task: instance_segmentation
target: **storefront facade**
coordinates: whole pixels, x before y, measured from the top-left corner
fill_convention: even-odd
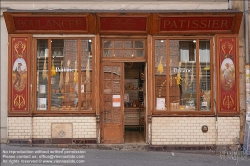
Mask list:
[[[242,11],[236,10],[168,11],[147,10],[143,11],[120,11],[52,10],[8,10],[3,13],[8,33],[8,131],[8,143],[56,144],[115,144],[138,143],[148,144],[154,146],[198,146],[233,145],[240,137],[240,73],[239,36],[242,20]],[[139,141],[131,139],[134,135],[141,138]]]

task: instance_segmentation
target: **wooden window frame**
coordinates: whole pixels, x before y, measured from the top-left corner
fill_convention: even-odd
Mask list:
[[[215,78],[214,67],[216,58],[214,56],[214,50],[215,52],[214,43],[214,37],[212,36],[191,36],[187,37],[183,36],[177,36],[173,37],[167,36],[163,36],[165,37],[153,37],[152,40],[152,69],[151,67],[152,73],[152,92],[153,100],[152,115],[157,116],[201,116],[205,115],[210,116],[214,115],[215,110],[214,109],[214,102],[215,95],[214,90],[215,90],[214,86],[215,82],[213,81],[217,78]],[[166,42],[166,57],[169,57],[169,41],[172,40],[192,40],[196,40],[196,59],[199,59],[199,41],[202,40],[209,40],[210,42],[210,66],[211,84],[210,82],[211,90],[211,102],[211,110],[209,111],[201,111],[200,109],[198,97],[199,94],[197,92],[196,96],[197,104],[198,108],[194,111],[170,111],[169,86],[166,86],[166,96],[168,96],[166,101],[167,109],[167,110],[162,111],[156,110],[155,105],[156,107],[156,92],[155,85],[156,87],[155,78],[155,40],[165,40]],[[196,85],[196,91],[199,92],[200,85],[199,83],[197,87]],[[200,67],[199,61],[196,61],[196,67]],[[169,75],[169,70],[166,70],[166,73],[165,77],[167,78],[167,75]],[[166,79],[166,85],[169,85],[169,80],[170,79]],[[166,58],[166,64],[169,64],[169,58]],[[196,75],[199,75],[199,70],[196,70]]]
[[[66,114],[65,115],[71,114],[73,117],[75,113],[76,114],[92,115],[96,113],[96,104],[93,99],[95,98],[96,94],[95,86],[96,74],[96,68],[94,64],[95,63],[96,63],[95,42],[96,38],[94,37],[51,37],[47,36],[49,37],[33,37],[33,42],[32,40],[34,50],[32,50],[33,54],[31,62],[32,61],[33,62],[31,67],[33,70],[31,73],[31,78],[33,86],[33,92],[31,93],[33,101],[31,101],[32,105],[31,106],[32,114],[39,116],[41,115],[46,116],[54,116]],[[91,100],[92,110],[82,110],[79,106],[77,111],[73,110],[59,110],[61,111],[53,110],[49,109],[50,107],[47,108],[47,110],[37,110],[37,94],[36,96],[37,80],[36,78],[37,72],[36,73],[37,67],[37,58],[36,54],[37,48],[37,40],[40,40],[38,39],[43,39],[48,40],[49,57],[48,60],[48,70],[49,72],[51,69],[51,58],[51,54],[52,56],[51,49],[51,40],[59,39],[64,40],[77,40],[78,46],[77,59],[78,57],[78,64],[81,62],[81,55],[80,57],[81,51],[81,40],[92,40],[92,72],[91,76],[92,80],[91,85],[92,92],[91,93]],[[50,85],[47,91],[48,91],[48,96],[51,96],[51,87]],[[78,67],[78,71],[81,71],[81,67],[79,64]],[[47,82],[51,82],[50,77],[52,76],[50,76]],[[81,80],[79,79],[80,77],[78,73],[78,75],[78,80]],[[48,72],[48,75],[52,75],[50,74],[52,73]],[[48,102],[49,106],[50,102]]]

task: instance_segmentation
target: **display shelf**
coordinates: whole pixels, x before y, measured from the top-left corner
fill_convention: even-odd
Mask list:
[[[144,109],[141,107],[126,107],[124,108],[125,112],[127,110],[133,110]]]
[[[125,79],[125,88],[125,92],[126,96],[124,104],[125,104],[124,109],[124,121],[125,129],[139,128],[140,133],[141,131],[142,125],[140,121],[141,117],[145,116],[144,115],[144,107],[141,107],[141,106],[144,101],[143,91],[142,88],[143,88],[141,83],[139,79]]]
[[[139,126],[141,125],[140,120],[143,114],[144,110],[144,108],[141,108],[137,107],[139,108],[127,109],[125,107],[124,117],[124,121],[126,126]]]

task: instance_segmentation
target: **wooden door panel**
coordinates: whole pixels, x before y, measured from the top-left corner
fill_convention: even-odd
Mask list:
[[[102,67],[101,74],[102,72],[101,80],[102,84],[101,93],[101,115],[101,143],[107,143],[112,144],[119,143],[123,143],[124,141],[123,137],[124,133],[123,117],[124,113],[123,100],[123,74],[124,76],[123,69],[123,63],[107,63],[103,62]]]
[[[123,143],[123,135],[121,135],[120,130],[121,126],[120,125],[116,125],[110,124],[112,125],[104,125],[103,135],[102,142],[105,143],[114,144],[119,143]]]

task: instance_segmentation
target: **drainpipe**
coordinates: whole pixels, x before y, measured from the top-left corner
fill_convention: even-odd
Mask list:
[[[249,102],[250,97],[249,90],[247,85],[249,85],[250,78],[249,76],[250,72],[249,63],[249,47],[248,43],[249,39],[249,30],[248,7],[248,0],[244,1],[244,20],[245,28],[244,26],[245,36],[245,61],[245,68],[246,88],[245,93],[246,91],[246,119],[248,118],[247,117],[250,112],[250,100]],[[243,152],[247,154],[247,149],[245,149],[249,146],[245,143],[247,142],[245,135],[246,134],[248,129],[246,128],[245,127],[245,132],[243,131],[241,132],[244,132],[242,140],[243,140]],[[242,120],[246,122],[242,124],[246,124],[242,127],[246,126],[247,120],[246,120],[244,119]],[[242,142],[239,143],[242,144]],[[241,142],[241,139],[240,140]]]
[[[246,64],[249,64],[249,53],[248,50],[249,52],[248,41],[249,37],[248,39],[249,33],[249,27],[248,23],[249,25],[248,18],[248,1],[244,1],[244,18],[245,22],[244,20],[245,26],[245,50]]]
[[[231,11],[232,7],[232,0],[228,0],[228,9],[230,9]]]

